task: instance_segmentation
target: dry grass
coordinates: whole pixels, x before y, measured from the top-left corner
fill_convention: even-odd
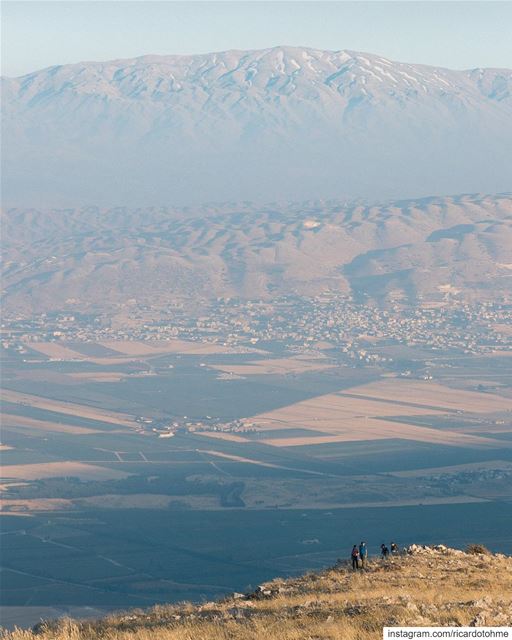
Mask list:
[[[466,553],[477,555],[490,555],[490,552],[486,546],[478,543],[472,543],[466,546]]]
[[[210,365],[210,368],[238,375],[277,375],[298,374],[310,371],[322,371],[333,367],[335,365],[326,363],[321,357],[313,358],[291,357],[289,358],[271,359],[252,361],[245,364],[230,364]]]
[[[512,410],[512,401],[505,397],[490,393],[483,393],[452,388],[429,381],[394,379],[379,380],[350,390],[351,394],[371,397],[389,401],[394,401],[416,403],[430,407],[437,407],[443,410],[462,410],[468,412],[496,412]]]
[[[344,442],[369,441],[391,439],[401,439],[434,444],[472,448],[497,448],[501,446],[508,446],[492,438],[470,435],[459,431],[455,432],[408,424],[408,423],[360,417],[355,417],[351,420],[341,421],[334,425],[327,425],[318,429],[336,430],[340,435],[324,436],[312,436],[272,438],[264,439],[260,441],[268,445],[285,447]],[[311,424],[306,427],[311,429]]]
[[[238,442],[250,442],[249,439],[237,434],[229,432],[215,431],[196,431],[195,435],[203,436],[209,438],[218,439],[227,441]]]
[[[136,341],[103,341],[98,344],[125,355],[145,356],[160,355],[164,353],[189,354],[203,354],[201,355],[233,353],[231,348],[212,343],[200,343],[176,339],[166,341],[148,341],[144,342]]]
[[[0,498],[0,515],[19,514],[29,514],[40,511],[44,512],[57,511],[67,511],[73,507],[72,503],[69,499],[55,498],[21,499],[8,499]]]
[[[89,356],[58,343],[50,342],[27,342],[25,346],[44,355],[51,359],[55,359],[67,361],[74,360],[102,365],[119,364],[136,361],[138,358],[129,358],[119,353],[119,356],[101,357]]]
[[[2,420],[3,427],[14,427],[39,431],[49,431],[65,433],[70,433],[78,435],[83,434],[89,434],[98,433],[98,430],[85,427],[46,420],[42,420],[18,415],[3,413]]]
[[[248,419],[249,421],[261,423],[264,429],[272,428],[281,429],[284,423],[293,421],[304,426],[311,424],[311,428],[324,429],[331,422],[348,421],[358,417],[374,417],[385,418],[399,415],[420,416],[442,414],[443,410],[436,410],[426,407],[398,404],[391,399],[387,400],[375,399],[364,397],[354,397],[340,393],[331,393],[304,400]],[[354,396],[356,391],[362,387],[357,387],[354,391]]]
[[[365,571],[354,572],[344,566],[290,580],[276,580],[266,584],[253,594],[196,605],[189,604],[158,606],[149,610],[113,615],[99,621],[82,623],[66,620],[41,626],[37,633],[20,630],[3,634],[3,640],[172,640],[265,640],[272,637],[281,640],[375,640],[382,637],[382,626],[472,625],[505,626],[512,622],[512,557],[475,555],[453,550],[434,551],[418,549],[416,554],[391,558],[388,562],[370,561]]]
[[[7,465],[3,465],[0,477],[25,480],[33,480],[54,477],[77,477],[83,480],[99,480],[120,479],[128,477],[130,474],[126,472],[96,465],[74,461],[59,461],[59,462]]]
[[[125,373],[119,372],[111,372],[89,372],[71,373],[67,374],[69,378],[80,381],[83,380],[97,382],[118,382],[123,379],[130,375]]]
[[[270,446],[292,446],[368,440],[394,439],[398,438],[422,442],[455,446],[476,447],[496,447],[508,446],[493,439],[444,429],[444,430],[393,421],[393,416],[406,415],[411,416],[440,414],[441,410],[415,404],[411,401],[407,403],[403,400],[394,400],[391,392],[388,399],[373,397],[351,397],[358,391],[372,387],[368,385],[364,387],[356,387],[350,394],[334,393],[312,398],[246,419],[245,423],[263,432],[277,429],[302,428],[322,432],[320,436],[312,436],[269,438],[261,441]],[[422,402],[421,396],[417,395],[414,401]],[[501,398],[503,404],[511,402]],[[405,391],[400,387],[399,395]]]
[[[27,346],[31,349],[45,355],[50,358],[56,358],[66,360],[87,360],[86,356],[61,344],[53,342],[26,342]]]
[[[2,397],[3,401],[42,409],[58,413],[86,418],[91,420],[132,427],[137,426],[133,416],[124,413],[111,411],[106,409],[78,404],[10,390],[2,389]]]

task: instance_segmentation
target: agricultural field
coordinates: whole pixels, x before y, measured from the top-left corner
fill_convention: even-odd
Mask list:
[[[445,355],[430,365],[436,380],[406,379],[377,366],[357,367],[343,362],[329,346],[308,354],[286,353],[282,347],[253,350],[177,341],[162,343],[111,341],[79,344],[32,343],[26,357],[11,354],[3,358],[2,477],[0,483],[2,538],[2,608],[8,619],[57,611],[83,615],[90,611],[147,605],[172,600],[210,598],[232,590],[240,590],[277,575],[292,575],[333,562],[363,536],[375,553],[381,541],[396,538],[400,543],[441,541],[457,546],[477,540],[498,551],[512,552],[512,397],[503,359],[497,359],[493,378],[481,376],[486,362],[453,360],[447,368]]]
[[[298,374],[310,371],[320,371],[328,369],[335,365],[324,362],[326,358],[319,355],[315,357],[304,357],[276,358],[251,361],[244,364],[214,364],[210,367],[230,374],[241,375],[277,375]]]
[[[456,412],[463,413],[482,414],[511,411],[512,403],[509,399],[493,394],[486,394],[450,389],[437,384],[386,379],[366,385],[353,387],[346,393],[341,392],[313,398],[253,417],[245,421],[247,425],[257,429],[264,434],[278,428],[282,434],[281,438],[263,439],[262,442],[276,446],[294,446],[353,441],[378,440],[400,438],[423,442],[472,447],[496,447],[500,445],[490,437],[477,436],[465,433],[463,427],[442,430],[406,423],[408,417],[447,415]],[[302,437],[286,437],[286,428],[295,429],[299,427],[308,430],[309,434]],[[402,417],[400,421],[392,420],[395,416]]]

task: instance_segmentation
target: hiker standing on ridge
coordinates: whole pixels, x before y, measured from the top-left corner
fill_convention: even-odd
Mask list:
[[[381,545],[381,555],[382,559],[386,560],[389,554],[389,550],[387,546],[383,543]]]
[[[394,542],[391,542],[390,548],[391,550],[391,554],[394,555],[398,555],[399,553],[399,549],[398,545]]]
[[[366,545],[366,542],[362,541],[359,546],[359,555],[361,563],[361,568],[364,568],[365,566],[368,553]]]
[[[359,551],[357,545],[354,545],[352,549],[351,555],[352,565],[353,570],[357,570],[359,567]]]

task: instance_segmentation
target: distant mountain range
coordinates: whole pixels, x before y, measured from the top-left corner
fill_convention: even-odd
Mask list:
[[[107,311],[117,306],[136,303],[167,307],[171,300],[180,299],[189,302],[229,296],[270,299],[281,294],[316,295],[326,291],[349,293],[362,302],[372,299],[382,304],[394,300],[415,304],[422,299],[443,300],[455,297],[466,302],[512,298],[512,193],[499,196],[466,196],[409,200],[376,205],[330,201],[260,207],[191,208],[180,211],[162,208],[128,209],[8,210],[3,217],[3,311],[36,312],[67,309],[84,312],[92,309]]]
[[[4,202],[18,206],[81,206],[85,204],[139,206],[250,199],[259,203],[274,199],[297,200],[321,197],[362,198],[398,198],[464,192],[494,193],[512,190],[512,71],[508,69],[478,69],[462,71],[395,62],[373,55],[347,51],[326,51],[295,47],[278,47],[256,51],[235,51],[189,56],[146,56],[135,59],[80,63],[47,68],[19,78],[2,79],[4,164],[3,171]]]

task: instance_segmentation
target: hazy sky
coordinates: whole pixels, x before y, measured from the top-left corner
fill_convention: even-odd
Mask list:
[[[327,2],[312,0],[308,2],[284,1],[185,2],[141,0],[87,1],[17,1],[2,2],[2,73],[11,76],[20,75],[42,67],[85,60],[102,60],[137,56],[151,53],[162,54],[198,53],[236,48],[261,48],[283,44],[309,46],[328,49],[349,49],[373,52],[393,59],[459,68],[486,66],[512,67],[512,2],[386,2]]]

